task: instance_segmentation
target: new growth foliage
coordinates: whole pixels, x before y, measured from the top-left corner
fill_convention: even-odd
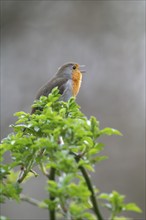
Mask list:
[[[87,220],[97,219],[102,220],[104,215],[100,211],[100,206],[103,205],[109,210],[109,220],[127,219],[120,216],[122,211],[130,211],[141,212],[140,208],[133,203],[127,204],[124,203],[124,197],[114,190],[111,194],[99,193],[92,184],[88,173],[94,171],[95,164],[107,158],[100,154],[105,145],[99,141],[100,135],[121,135],[120,131],[110,128],[105,128],[100,131],[99,124],[95,117],[88,118],[83,114],[73,98],[66,102],[59,101],[60,95],[56,87],[48,97],[42,96],[39,100],[35,101],[33,105],[36,109],[36,113],[31,115],[28,113],[18,112],[14,115],[19,118],[14,125],[10,126],[13,128],[13,132],[3,139],[0,147],[1,155],[1,177],[0,175],[1,187],[0,191],[1,193],[0,202],[4,203],[6,199],[16,200],[17,202],[25,201],[42,208],[48,209],[51,220],[60,219],[73,219],[78,220],[89,219]],[[37,181],[39,177],[35,171],[38,166],[42,174],[46,176],[46,198],[42,201],[37,200],[23,195],[23,187],[22,183],[35,176]],[[8,151],[11,156],[11,163],[6,163],[4,157]],[[16,167],[20,167],[20,171],[16,172]],[[4,216],[0,218],[6,219]]]

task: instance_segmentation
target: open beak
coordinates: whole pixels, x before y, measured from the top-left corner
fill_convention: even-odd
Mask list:
[[[81,73],[85,73],[87,71],[84,69],[85,65],[80,65],[79,68],[80,66],[80,71]]]

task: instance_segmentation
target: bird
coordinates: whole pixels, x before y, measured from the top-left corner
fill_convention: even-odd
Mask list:
[[[35,100],[37,100],[42,96],[48,96],[51,92],[53,88],[58,87],[59,91],[59,92],[61,95],[60,100],[66,102],[72,97],[76,97],[80,89],[82,80],[82,73],[87,72],[85,71],[86,70],[80,69],[86,65],[79,65],[78,63],[70,62],[69,63],[63,64],[58,70],[54,77],[40,88],[36,96]],[[36,110],[36,108],[32,107],[31,114],[34,114]]]

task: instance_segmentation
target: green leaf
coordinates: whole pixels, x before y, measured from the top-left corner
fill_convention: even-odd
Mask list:
[[[140,213],[143,211],[134,203],[129,203],[125,205],[123,209],[123,210],[128,211],[132,211]]]
[[[102,134],[110,136],[113,135],[117,135],[122,136],[122,133],[119,131],[115,129],[111,128],[107,128],[109,127],[102,129],[99,133],[100,135],[104,135]]]
[[[109,200],[109,194],[105,193],[101,193],[98,197],[98,198],[107,200],[108,202]]]
[[[35,126],[34,129],[37,133],[40,129],[38,126]]]
[[[116,216],[123,211],[130,211],[139,212],[139,213],[143,211],[134,203],[130,203],[126,204],[124,202],[125,197],[124,195],[120,195],[118,192],[114,191],[113,192],[109,194],[103,193],[99,195],[99,198],[107,201],[109,201],[102,205],[104,206],[111,210],[112,214],[113,217],[114,215],[114,220],[118,218]]]
[[[91,161],[93,164],[98,163],[104,160],[108,159],[108,157],[106,156],[95,156],[97,157],[93,157],[91,160]]]
[[[17,171],[14,172],[12,169],[11,172],[10,172],[8,176],[7,174],[7,183],[13,183],[17,181],[18,176],[20,172],[20,171],[15,172]]]
[[[82,217],[84,218],[82,219],[91,220],[95,220],[96,218],[96,216],[95,215],[88,212],[84,212],[86,213],[83,213]]]
[[[78,164],[78,166],[82,166],[88,170],[92,172],[96,172],[95,171],[93,167],[94,166],[90,164],[90,163],[83,160],[80,160]]]
[[[84,137],[83,143],[91,147],[92,145],[93,147],[93,141],[91,137]]]
[[[42,208],[48,208],[48,205],[43,201],[39,203],[39,207]]]
[[[30,115],[22,111],[19,112],[17,112],[13,115],[19,117],[21,117],[19,116],[24,117]]]
[[[57,199],[54,200],[46,199],[45,198],[44,203],[46,203],[49,210],[55,210],[59,202],[59,200]]]
[[[117,217],[119,216],[115,216],[114,219],[115,220],[131,220],[131,218],[127,218],[122,216]]]
[[[96,139],[99,135],[99,123],[96,119],[95,117],[91,116],[90,120],[91,130],[94,138]],[[89,123],[89,122],[88,121],[88,123]]]

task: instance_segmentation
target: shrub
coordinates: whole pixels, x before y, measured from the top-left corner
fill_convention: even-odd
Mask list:
[[[120,216],[122,211],[129,211],[141,212],[140,208],[133,203],[124,204],[124,196],[115,191],[109,194],[103,193],[99,194],[98,190],[93,186],[89,177],[89,172],[93,172],[95,164],[107,158],[100,154],[104,146],[99,140],[100,136],[105,135],[121,135],[120,132],[112,128],[105,128],[101,130],[98,122],[94,116],[88,119],[80,110],[73,97],[67,102],[63,102],[58,100],[60,96],[56,87],[48,97],[43,96],[38,100],[34,102],[33,106],[37,109],[34,115],[23,112],[18,112],[14,115],[19,117],[15,124],[10,127],[15,131],[3,139],[0,147],[1,153],[1,195],[0,202],[4,203],[6,198],[18,201],[26,201],[41,208],[48,209],[51,220],[60,219],[58,218],[79,220],[86,219],[96,219],[103,220],[104,218],[100,210],[101,205],[105,206],[110,212],[110,220],[127,219]],[[26,181],[30,178],[39,176],[34,170],[37,165],[41,171],[46,177],[46,197],[42,202],[22,194],[22,182]],[[6,163],[4,158],[6,152],[10,152],[11,156],[11,163]],[[19,173],[15,168],[19,166],[21,167]],[[3,215],[0,219],[6,219]]]

